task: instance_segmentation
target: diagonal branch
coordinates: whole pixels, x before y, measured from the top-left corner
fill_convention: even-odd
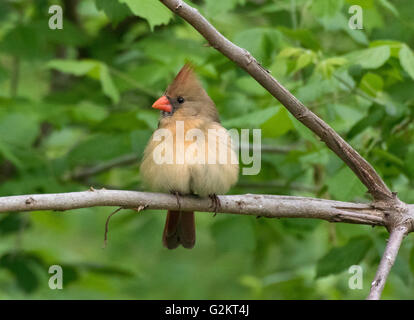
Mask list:
[[[398,227],[391,231],[389,239],[373,282],[372,282],[370,292],[367,298],[369,300],[376,300],[380,299],[383,290],[388,276],[391,269],[396,259],[399,249],[404,238],[408,232],[408,228],[403,225]]]
[[[371,165],[326,123],[306,107],[274,78],[257,61],[248,51],[235,45],[214,28],[196,9],[179,0],[159,0],[166,6],[193,26],[209,43],[213,47],[245,70],[270,93],[285,106],[292,115],[306,126],[318,136],[334,152],[350,167],[366,187],[375,200],[384,201],[393,201],[396,197],[388,188],[385,183]]]
[[[144,207],[150,209],[156,209],[210,212],[216,211],[210,199],[191,196],[181,196],[179,206],[175,196],[167,194],[131,191],[109,190],[102,189],[98,191],[92,188],[88,191],[52,194],[22,195],[18,196],[0,197],[0,212],[21,211],[52,210],[59,211],[98,206],[117,206],[125,208],[133,208]],[[301,197],[268,195],[246,194],[248,195],[232,195],[218,196],[221,205],[220,212],[227,213],[261,216],[272,218],[308,218],[321,219],[333,222],[343,222],[376,226],[385,226],[384,216],[382,211],[374,208],[368,204],[361,204]]]

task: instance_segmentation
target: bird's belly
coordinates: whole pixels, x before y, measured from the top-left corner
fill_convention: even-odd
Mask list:
[[[204,165],[191,165],[191,172],[190,189],[196,194],[203,197],[213,194],[225,194],[229,190],[232,185],[236,183],[238,176],[238,164],[206,164]]]
[[[141,179],[151,190],[161,192],[178,192],[182,194],[196,194],[203,197],[213,194],[224,194],[237,182],[238,174],[238,162],[237,156],[231,147],[230,139],[226,130],[217,125],[215,126],[223,130],[217,133],[212,139],[208,139],[207,143],[203,145],[202,140],[195,143],[186,141],[180,143],[185,147],[180,150],[175,146],[177,142],[175,137],[170,143],[160,144],[160,142],[152,141],[145,151],[143,160],[140,170]],[[172,155],[171,161],[167,163],[159,160],[161,156]],[[223,163],[221,154],[227,155]],[[158,150],[167,150],[169,151],[157,152],[159,146],[162,147]]]
[[[144,161],[141,167],[141,179],[145,181],[149,188],[154,191],[167,193],[170,192],[178,192],[181,194],[191,194],[190,185],[190,169],[188,165],[184,164],[158,164],[152,163],[148,166]],[[152,159],[148,159],[148,162],[153,162]]]

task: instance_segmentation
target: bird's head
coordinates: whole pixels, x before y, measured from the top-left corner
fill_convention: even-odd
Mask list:
[[[179,72],[173,81],[168,87],[164,95],[157,100],[152,106],[153,108],[161,110],[161,114],[162,118],[170,117],[172,118],[201,117],[205,117],[213,121],[219,122],[218,112],[213,102],[201,85],[195,74],[191,64],[185,64]]]

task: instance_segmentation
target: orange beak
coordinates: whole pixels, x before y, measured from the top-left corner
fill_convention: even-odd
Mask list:
[[[158,109],[163,111],[170,112],[172,111],[172,107],[167,97],[165,95],[156,100],[152,106],[152,108]]]

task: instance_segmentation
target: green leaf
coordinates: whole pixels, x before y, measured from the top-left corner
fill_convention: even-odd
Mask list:
[[[352,64],[359,64],[362,68],[369,69],[376,69],[382,66],[389,58],[391,53],[389,46],[384,45],[352,52],[344,57]]]
[[[22,226],[27,227],[26,222],[22,216],[15,213],[12,213],[7,215],[0,220],[0,235],[4,236],[5,235],[12,233],[19,232],[17,231],[22,230]]]
[[[127,134],[101,134],[89,138],[89,139],[80,143],[75,147],[70,152],[67,156],[68,161],[72,167],[79,165],[91,165],[117,157],[131,152],[131,145],[130,136]]]
[[[23,148],[27,148],[31,146],[34,142],[39,132],[39,124],[37,119],[32,114],[14,113],[10,112],[3,117],[0,117],[0,140],[7,144]]]
[[[343,1],[341,0],[314,0],[312,3],[312,13],[317,17],[323,17],[327,16],[330,17],[335,15],[341,9],[343,5]]]
[[[344,58],[338,57],[332,57],[334,58],[329,58],[319,62],[316,67],[316,71],[320,73],[325,77],[323,78],[330,78],[335,70],[335,68],[342,65],[346,63],[348,61]]]
[[[46,150],[46,155],[51,159],[57,158],[62,156],[66,154],[85,134],[80,128],[66,127],[61,130],[55,130],[48,136],[47,136],[43,142],[43,146]],[[77,113],[78,106],[72,112]]]
[[[368,72],[369,73],[365,74],[361,80],[360,85],[360,89],[367,93],[369,95],[374,97],[377,96],[378,92],[381,92],[383,88],[384,84],[382,77],[376,74]]]
[[[286,58],[296,57],[300,55],[304,50],[305,49],[294,47],[287,47],[280,51],[279,56],[279,57]]]
[[[244,4],[246,0],[227,0],[223,1],[209,0],[205,0],[205,6],[207,13],[210,17],[215,17],[218,15],[227,13],[229,11],[234,9],[237,5],[238,4]]]
[[[408,174],[413,178],[414,178],[414,147],[411,147],[405,159],[405,167]]]
[[[90,102],[84,101],[73,107],[71,107],[70,112],[72,117],[74,121],[81,123],[90,124],[94,124],[98,123],[103,120],[108,116],[108,111],[102,106],[97,105]]]
[[[30,25],[27,25],[19,23],[17,27],[9,31],[2,39],[0,43],[0,51],[6,53],[29,60],[31,60],[34,58],[40,58],[42,54],[42,45],[40,37],[38,33],[33,32]]]
[[[110,97],[112,101],[116,104],[119,102],[120,98],[118,90],[113,83],[111,75],[110,75],[108,67],[104,64],[100,64],[100,80],[102,87],[104,93],[109,97]]]
[[[31,293],[37,289],[39,285],[39,280],[35,270],[35,266],[41,264],[40,260],[33,256],[20,253],[5,253],[0,259],[0,267],[9,270],[14,277],[18,286],[26,293]]]
[[[410,264],[408,260],[400,256],[397,256],[395,263],[393,267],[393,271],[401,280],[408,288],[411,279]]]
[[[401,49],[400,48],[399,56],[401,65],[403,68],[409,75],[413,80],[414,78],[414,55],[412,51],[407,45],[403,45]]]
[[[277,28],[285,35],[293,40],[295,40],[299,41],[302,46],[306,48],[311,50],[316,51],[320,50],[320,45],[319,41],[317,37],[315,37],[314,33],[307,29],[296,29],[292,30],[292,29],[285,27],[281,26]]]
[[[357,122],[350,130],[347,135],[347,139],[351,139],[363,131],[367,128],[375,125],[384,118],[385,114],[384,110],[381,107],[375,106],[371,108],[368,115]]]
[[[116,131],[130,131],[134,130],[138,128],[148,128],[147,121],[137,116],[139,114],[135,111],[129,111],[127,112],[116,112],[112,113],[106,118],[102,121],[96,125],[95,129],[105,132]],[[157,125],[157,119],[154,124]]]
[[[242,91],[252,95],[259,96],[266,94],[266,90],[256,81],[250,77],[241,77],[236,80],[236,84]]]
[[[86,75],[92,78],[100,81],[102,88],[103,93],[111,99],[114,103],[118,103],[120,98],[118,90],[115,86],[109,71],[109,67],[105,64],[99,61],[91,60],[66,60],[56,59],[51,61],[46,65],[49,67],[60,71],[66,73],[72,74],[77,76],[81,76]]]
[[[352,171],[348,167],[344,167],[334,175],[328,178],[327,179],[327,185],[329,193],[337,200],[346,201],[352,201],[357,196],[362,196],[366,192],[366,188]]]
[[[155,26],[163,24],[169,24],[168,23],[172,17],[171,11],[158,0],[119,0],[120,3],[125,3],[131,9],[132,13],[142,18],[146,19],[152,31]]]
[[[350,266],[359,264],[365,256],[368,251],[372,246],[372,240],[367,236],[361,236],[350,239],[348,243],[344,246],[331,249],[328,253],[319,260],[317,264],[316,277],[318,278],[326,276],[333,274],[337,274],[349,268]]]
[[[395,6],[390,2],[387,0],[379,0],[379,4],[381,5],[390,12],[396,17],[400,16],[399,15],[399,13]]]
[[[263,28],[252,28],[245,30],[241,31],[234,36],[234,43],[250,52],[259,62],[263,62],[266,55],[265,35],[268,33],[269,29]]]
[[[302,138],[310,142],[314,145],[316,145],[320,142],[317,139],[315,134],[305,126],[291,114],[289,112],[288,115],[295,129]]]
[[[294,128],[294,127],[286,109],[284,108],[279,108],[279,111],[272,117],[262,124],[261,128],[262,130],[262,135],[265,137],[271,137],[273,138],[278,137],[284,134],[290,130]]]
[[[346,2],[350,5],[357,5],[361,6],[361,7],[366,9],[373,8],[374,4],[374,0],[346,0]]]
[[[271,107],[269,108],[249,113],[239,117],[227,120],[223,122],[223,126],[227,128],[258,128],[264,123],[272,117],[279,111],[279,107]]]
[[[15,155],[10,149],[7,145],[0,140],[0,155],[1,155],[15,165],[17,168],[22,169],[23,169],[24,165]]]
[[[125,18],[133,14],[127,5],[123,3],[121,3],[117,0],[95,0],[95,4],[98,10],[103,10],[107,16],[112,22],[117,23],[121,21]]]
[[[94,68],[96,68],[97,64],[95,61],[83,60],[84,61],[74,60],[65,60],[58,59],[54,60],[51,60],[47,65],[47,67],[60,71],[60,72],[72,74],[78,76],[86,75],[89,72]]]
[[[296,63],[296,65],[294,71],[295,72],[296,72],[304,68],[311,63],[315,61],[316,57],[316,55],[313,51],[307,50],[302,54],[300,55]]]
[[[232,252],[239,251],[243,252],[247,251],[251,251],[255,248],[256,242],[256,238],[255,236],[251,218],[249,217],[228,217],[220,216],[215,222],[212,227],[212,234],[215,240],[218,249],[223,252]],[[243,235],[238,237],[236,242],[234,240],[234,235]]]

